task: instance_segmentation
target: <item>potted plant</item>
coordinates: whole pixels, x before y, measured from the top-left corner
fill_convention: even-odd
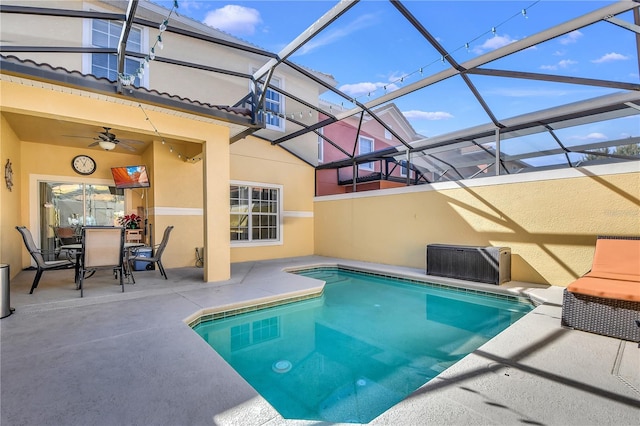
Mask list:
[[[131,215],[126,215],[118,219],[119,224],[125,228],[128,229],[139,229],[140,225],[141,217],[135,214],[129,214]]]

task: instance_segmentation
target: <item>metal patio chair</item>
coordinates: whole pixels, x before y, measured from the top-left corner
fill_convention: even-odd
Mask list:
[[[37,287],[44,271],[49,270],[71,269],[75,267],[75,262],[70,258],[50,261],[46,261],[44,257],[47,253],[54,253],[52,252],[42,251],[36,246],[31,233],[25,226],[16,226],[16,228],[20,233],[23,239],[25,245],[28,251],[36,263],[37,271],[31,287],[30,294],[33,294],[34,289]]]
[[[175,226],[166,226],[161,243],[153,248],[154,250],[151,257],[139,256],[139,250],[134,250],[128,260],[129,262],[129,271],[134,284],[135,283],[135,279],[133,275],[133,267],[135,262],[141,262],[156,263],[161,274],[166,279],[168,279],[164,268],[162,264],[162,256],[168,242],[170,234],[174,227]]]
[[[124,293],[124,251],[125,229],[121,227],[101,226],[82,227],[82,250],[79,275],[79,286],[81,298],[83,295],[84,279],[87,278],[89,273],[93,274],[97,269],[108,269],[114,273],[120,280],[120,285]]]

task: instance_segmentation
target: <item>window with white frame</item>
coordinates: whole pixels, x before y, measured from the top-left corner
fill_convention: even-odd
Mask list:
[[[96,47],[117,48],[122,28],[122,23],[99,19],[94,19],[90,21],[91,23],[91,44]],[[116,54],[94,53],[90,55],[90,67],[89,72],[98,77],[104,77],[113,81],[117,80],[118,59]],[[127,50],[138,52],[142,52],[143,36],[143,32],[140,28],[132,27],[127,42]],[[134,85],[141,86],[140,78],[136,74],[143,59],[125,57],[124,73],[135,76]]]
[[[384,136],[386,140],[392,140],[392,134],[390,130],[386,128],[384,130]],[[390,125],[389,127],[392,129],[392,128]]]
[[[407,164],[408,166],[407,160],[401,160],[400,163],[401,168],[400,172],[401,176],[406,177],[408,172]]]
[[[230,242],[274,242],[280,240],[280,188],[264,186],[232,184],[230,188]]]
[[[267,128],[274,130],[284,131],[285,129],[284,125],[285,121],[279,114],[284,114],[285,110],[284,101],[284,97],[279,92],[267,87],[265,97],[265,109],[266,113],[265,122]],[[276,78],[271,78],[270,82],[270,86],[281,87],[281,81]]]
[[[368,138],[360,135],[358,144],[359,146],[359,155],[362,155],[370,153],[374,151],[374,139]],[[363,163],[359,165],[359,169],[373,171],[374,169],[374,162],[369,162],[367,163]]]
[[[324,128],[319,128],[318,131],[318,162],[321,163],[324,161],[324,138],[322,137]]]

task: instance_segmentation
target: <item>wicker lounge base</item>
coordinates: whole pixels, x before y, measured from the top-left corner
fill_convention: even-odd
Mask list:
[[[561,325],[567,327],[635,342],[640,342],[640,328],[636,322],[640,320],[640,302],[602,298],[570,292],[565,289],[564,292]]]

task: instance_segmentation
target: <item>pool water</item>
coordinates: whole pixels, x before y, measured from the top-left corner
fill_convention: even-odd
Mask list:
[[[406,397],[421,386],[512,324],[533,308],[526,300],[504,296],[491,296],[483,293],[405,282],[399,279],[334,268],[318,268],[298,272],[303,275],[326,281],[323,296],[316,298],[197,324],[193,329],[204,339],[285,418],[350,423],[367,423]]]

